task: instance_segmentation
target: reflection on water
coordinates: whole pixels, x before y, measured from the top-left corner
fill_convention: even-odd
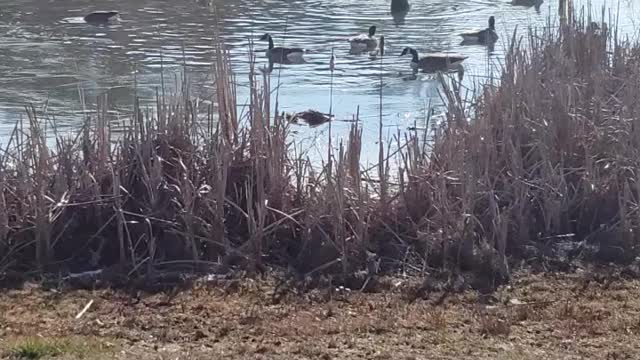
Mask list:
[[[393,19],[393,21],[396,26],[400,26],[405,24],[405,20],[409,12],[410,11],[399,11],[397,12],[392,12],[391,15]]]
[[[425,107],[439,102],[437,83],[431,75],[421,75],[412,80],[409,58],[398,56],[406,46],[414,47],[419,53],[438,52],[454,52],[466,55],[464,83],[469,87],[479,80],[497,74],[506,40],[515,28],[544,25],[548,14],[558,10],[558,0],[533,1],[457,0],[413,0],[409,12],[390,14],[390,0],[194,0],[105,0],[98,2],[87,0],[0,0],[0,136],[6,136],[26,103],[30,102],[56,116],[56,125],[61,129],[75,128],[80,123],[82,108],[79,94],[83,93],[90,104],[98,95],[107,93],[114,111],[129,111],[135,92],[150,100],[161,83],[161,70],[167,83],[186,66],[197,95],[210,97],[213,86],[209,72],[213,54],[211,45],[215,20],[212,8],[219,8],[224,40],[230,48],[238,81],[238,98],[241,103],[247,98],[248,46],[250,38],[254,41],[260,66],[268,65],[264,55],[268,43],[257,40],[265,33],[271,33],[276,46],[307,48],[305,64],[275,65],[272,75],[280,77],[278,93],[281,110],[298,111],[313,109],[325,112],[329,109],[330,84],[333,83],[332,107],[337,119],[352,119],[357,110],[364,124],[365,146],[375,146],[379,116],[390,133],[424,122]],[[348,37],[367,31],[372,24],[377,27],[377,35],[385,36],[385,56],[372,58],[368,54],[350,55]],[[462,46],[459,34],[470,29],[484,29],[490,15],[495,16],[497,33],[501,36],[492,52],[482,45]],[[95,10],[118,10],[121,21],[111,26],[92,26],[81,20],[84,15]],[[640,9],[632,0],[620,0],[621,16],[620,21],[623,32],[631,33]],[[300,137],[323,143],[323,127],[313,129],[300,128]],[[346,135],[349,123],[336,121],[333,134]],[[332,80],[329,65],[332,50],[337,56]],[[605,0],[590,0],[594,7],[602,6]],[[383,109],[379,107],[379,91],[383,96]],[[616,8],[617,0],[606,2]]]

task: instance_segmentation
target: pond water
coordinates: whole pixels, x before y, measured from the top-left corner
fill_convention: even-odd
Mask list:
[[[523,30],[530,26],[544,26],[548,15],[557,12],[558,0],[546,0],[538,7],[514,6],[507,0],[410,0],[412,7],[404,19],[395,18],[389,13],[390,0],[207,0],[147,0],[0,0],[0,140],[7,136],[24,113],[24,105],[30,103],[53,118],[59,132],[77,129],[82,121],[81,92],[90,109],[97,95],[108,93],[110,109],[128,114],[135,92],[151,101],[163,73],[165,82],[179,75],[184,65],[198,94],[204,97],[212,95],[211,67],[213,56],[212,39],[215,20],[212,8],[218,8],[221,18],[222,36],[231,50],[233,65],[237,74],[239,103],[247,100],[249,39],[254,39],[259,66],[266,64],[264,54],[267,44],[257,40],[266,32],[272,33],[276,45],[299,46],[308,49],[307,64],[285,66],[273,72],[272,85],[279,81],[279,103],[282,110],[297,111],[312,109],[329,112],[330,101],[337,119],[351,119],[358,110],[363,123],[365,152],[375,151],[378,134],[378,119],[382,116],[386,137],[415,124],[423,125],[428,104],[439,104],[438,83],[430,76],[410,77],[409,57],[398,57],[404,46],[411,46],[421,53],[448,51],[466,54],[464,83],[469,87],[491,75],[497,76],[506,41],[516,26]],[[385,56],[382,62],[370,59],[368,55],[349,55],[348,36],[366,31],[370,25],[377,25],[378,35],[385,35]],[[589,5],[597,9],[605,5],[614,9],[620,6],[620,27],[628,35],[635,35],[635,19],[640,19],[640,5],[631,0],[578,0],[576,4]],[[482,46],[461,45],[460,31],[485,27],[490,15],[495,16],[500,39],[492,52]],[[116,10],[120,12],[121,21],[108,27],[98,27],[84,23],[81,16],[96,10]],[[326,140],[326,125],[313,129],[299,128],[299,139],[322,143]],[[350,123],[336,121],[333,127],[335,136],[346,136]],[[332,48],[337,56],[331,96],[329,61]],[[380,91],[384,107],[380,111]]]

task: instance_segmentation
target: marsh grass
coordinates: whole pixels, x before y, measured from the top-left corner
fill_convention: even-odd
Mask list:
[[[356,120],[346,139],[319,164],[301,154],[289,134],[289,125],[271,105],[271,75],[257,72],[251,60],[249,104],[240,113],[228,54],[217,35],[214,71],[216,102],[203,114],[186,89],[173,97],[158,95],[157,112],[144,111],[137,104],[130,120],[114,142],[104,100],[76,137],[58,137],[52,149],[44,139],[44,123],[33,108],[26,108],[28,121],[18,124],[0,159],[0,271],[78,271],[120,264],[126,267],[128,276],[180,265],[186,270],[206,269],[216,265],[262,271],[268,266],[280,266],[301,275],[324,273],[344,274],[367,268],[372,253],[381,260],[379,271],[409,269],[423,274],[436,267],[473,272],[483,286],[493,287],[509,279],[509,265],[533,251],[537,259],[553,258],[556,247],[570,242],[583,259],[629,263],[638,255],[640,183],[638,179],[640,138],[638,92],[640,88],[640,46],[620,40],[614,29],[592,28],[584,16],[554,27],[530,31],[523,39],[513,33],[498,86],[484,86],[476,98],[473,119],[467,120],[467,108],[455,85],[443,87],[448,109],[445,121],[436,125],[431,147],[424,147],[423,135],[415,133],[396,137],[398,152],[380,139],[379,165],[364,171],[361,163],[362,127]]]

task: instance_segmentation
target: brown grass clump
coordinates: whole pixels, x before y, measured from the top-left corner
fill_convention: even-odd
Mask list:
[[[535,247],[542,251],[566,240],[578,240],[594,245],[595,256],[604,261],[632,261],[637,254],[638,202],[638,158],[637,103],[633,100],[640,81],[638,66],[638,47],[611,41],[612,35],[606,30],[585,29],[581,23],[562,26],[558,31],[547,30],[542,34],[529,36],[529,50],[519,49],[514,35],[513,46],[508,54],[499,88],[485,88],[472,123],[458,116],[462,109],[455,109],[435,144],[434,157],[431,169],[447,176],[445,188],[449,206],[442,217],[454,222],[441,227],[447,237],[471,243],[467,232],[488,243],[502,257],[509,253],[522,253],[526,247]]]
[[[295,152],[286,121],[271,104],[269,74],[258,76],[252,62],[250,75],[251,101],[243,117],[236,111],[235,82],[228,55],[219,42],[215,66],[216,104],[203,113],[186,90],[174,97],[159,97],[155,114],[136,107],[129,123],[119,131],[116,141],[103,104],[75,138],[59,137],[51,149],[44,138],[45,123],[33,108],[27,108],[28,123],[19,123],[0,160],[0,273],[8,274],[30,270],[86,270],[123,264],[129,276],[169,266],[223,271],[235,267],[261,272],[267,264],[286,267],[298,277],[323,273],[347,274],[367,268],[367,275],[400,267],[423,271],[431,266],[470,272],[475,275],[465,280],[474,288],[491,289],[509,279],[509,259],[569,259],[578,255],[608,262],[632,262],[638,253],[640,183],[638,179],[640,139],[638,92],[640,88],[640,45],[621,42],[606,26],[588,27],[574,19],[558,28],[529,33],[525,46],[514,34],[498,86],[485,86],[470,117],[455,87],[445,89],[449,105],[447,120],[438,126],[430,151],[418,136],[405,136],[397,153],[390,153],[381,137],[376,175],[360,170],[362,130],[356,121],[346,142],[328,153],[326,163],[316,164]],[[440,290],[460,289],[459,276],[450,276]]]
[[[480,328],[480,334],[483,336],[508,336],[511,330],[511,326],[510,319],[499,315],[494,313],[486,313],[479,316],[478,320]]]

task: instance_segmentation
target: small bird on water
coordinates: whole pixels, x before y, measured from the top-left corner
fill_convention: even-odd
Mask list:
[[[112,19],[118,16],[119,13],[116,11],[99,11],[88,14],[84,17],[84,21],[88,23],[95,24],[107,24]]]

